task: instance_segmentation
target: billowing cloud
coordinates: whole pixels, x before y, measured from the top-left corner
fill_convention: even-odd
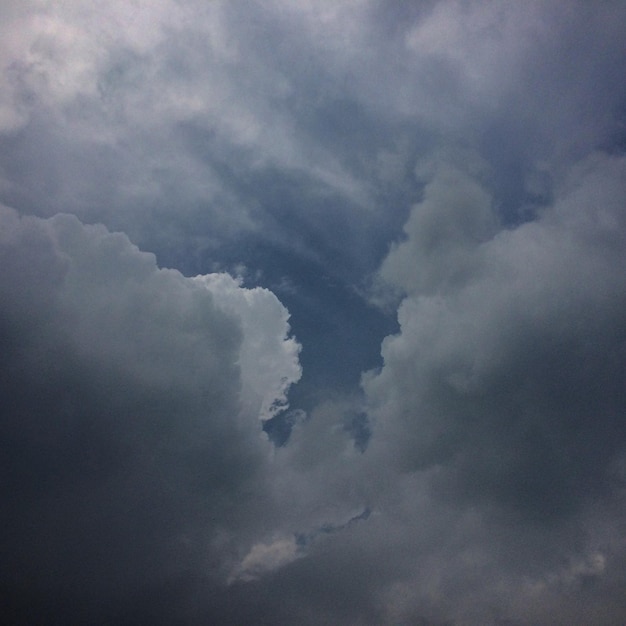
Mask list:
[[[626,239],[624,200],[625,161],[621,158],[591,157],[564,180],[555,206],[546,209],[539,219],[512,229],[498,230],[490,195],[466,174],[442,165],[426,188],[424,201],[415,207],[406,228],[407,240],[393,249],[382,268],[383,276],[395,281],[408,294],[399,308],[400,334],[386,339],[383,345],[384,366],[380,374],[367,379],[366,388],[377,407],[379,433],[398,447],[394,456],[399,465],[414,469],[435,464],[459,464],[459,479],[466,494],[476,490],[541,509],[546,515],[568,505],[580,493],[597,493],[617,455],[623,453],[621,386],[624,374],[624,301],[626,289],[622,268]]]
[[[0,202],[13,208],[0,213],[1,513],[3,527],[0,589],[18,623],[73,622],[306,625],[624,623],[626,577],[624,380],[625,218],[626,4],[580,0],[268,1],[180,0],[93,3],[8,0],[0,5]]]
[[[370,449],[381,464],[406,477],[425,501],[415,507],[415,516],[445,506],[475,520],[463,524],[463,533],[478,524],[461,542],[462,550],[449,558],[431,593],[442,594],[433,604],[434,615],[444,606],[461,621],[493,621],[486,607],[493,601],[502,608],[503,599],[474,596],[471,608],[462,597],[475,583],[462,582],[467,575],[466,549],[481,566],[473,576],[489,589],[492,568],[502,574],[509,568],[493,563],[497,550],[506,549],[511,556],[511,578],[497,594],[506,593],[508,609],[522,623],[549,623],[551,610],[561,611],[587,578],[600,588],[614,584],[605,569],[620,568],[624,544],[612,537],[598,511],[620,507],[626,457],[623,384],[626,371],[624,262],[626,247],[626,160],[593,155],[561,182],[556,201],[537,220],[511,229],[498,229],[493,200],[479,179],[447,163],[437,164],[432,182],[426,186],[423,202],[415,206],[406,227],[407,238],[390,252],[381,273],[407,293],[398,311],[401,332],[383,341],[384,366],[363,379],[374,424]],[[591,606],[586,621],[618,620],[619,613],[602,618],[602,601]],[[521,553],[515,535],[524,535],[525,556]],[[491,528],[492,539],[473,535]],[[457,532],[444,517],[440,522],[453,533]],[[417,597],[424,582],[420,580],[412,590]],[[455,593],[443,591],[448,583],[457,586]]]
[[[219,294],[220,308],[239,316],[245,340],[242,344],[238,361],[242,383],[241,400],[244,412],[256,413],[263,420],[271,419],[287,407],[287,392],[291,384],[299,380],[301,373],[298,357],[299,346],[294,338],[286,338],[289,314],[271,291],[262,288],[244,289],[229,274],[209,274],[194,278],[212,293]]]
[[[9,209],[1,210],[2,304],[2,412],[3,582],[12,602],[51,602],[50,608],[68,612],[68,620],[77,619],[83,602],[94,612],[94,619],[116,619],[115,613],[141,587],[147,589],[186,577],[216,579],[230,551],[238,550],[233,530],[247,526],[245,511],[263,492],[271,446],[258,420],[284,406],[286,387],[299,379],[298,344],[288,336],[287,312],[272,293],[262,289],[246,290],[228,276],[183,277],[178,271],[157,268],[153,254],[142,253],[121,234],[112,234],[100,226],[84,226],[74,217],[62,214],[49,220],[21,217]]]

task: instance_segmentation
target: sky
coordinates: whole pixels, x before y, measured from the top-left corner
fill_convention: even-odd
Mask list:
[[[108,0],[3,0],[0,13],[0,597],[10,624],[197,624],[274,626],[619,625],[626,623],[626,3],[619,0],[342,0]]]

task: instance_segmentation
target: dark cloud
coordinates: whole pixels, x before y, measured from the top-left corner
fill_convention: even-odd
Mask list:
[[[121,234],[111,234],[101,227],[85,227],[75,218],[64,215],[45,221],[2,211],[2,416],[3,584],[9,597],[32,594],[32,602],[56,605],[61,612],[83,602],[96,621],[132,601],[137,589],[159,588],[186,578],[197,581],[217,576],[243,512],[262,491],[269,444],[263,437],[259,418],[276,410],[286,386],[299,377],[298,345],[287,339],[286,312],[269,291],[243,291],[231,277],[216,275],[189,279],[172,270],[157,270],[153,255],[141,253]],[[176,617],[181,608],[177,604],[170,615]],[[221,533],[224,546],[215,545]]]
[[[0,14],[0,201],[14,208],[0,214],[0,287],[2,598],[15,623],[418,624],[624,623],[625,349],[624,84],[626,11],[622,2],[446,0],[428,2],[159,0],[151,3],[113,0],[96,8],[77,2],[3,2]],[[303,348],[289,337],[288,319]]]
[[[517,607],[520,623],[550,622],[550,611],[565,611],[562,600],[592,580],[600,597],[615,557],[619,563],[621,544],[601,535],[597,511],[622,501],[626,433],[622,418],[626,409],[621,390],[626,372],[624,301],[626,290],[623,274],[626,229],[624,219],[624,160],[596,155],[578,168],[562,183],[555,204],[534,221],[510,230],[493,229],[493,201],[480,185],[447,164],[437,167],[435,177],[406,226],[407,240],[393,249],[383,266],[383,276],[398,283],[408,294],[399,308],[400,333],[383,342],[384,367],[364,379],[374,425],[370,451],[403,474],[419,476],[429,507],[444,506],[477,514],[481,529],[491,528],[492,538],[470,548],[470,537],[464,549],[477,550],[475,559],[496,561],[475,577],[485,584],[494,571],[512,578],[505,586],[511,602],[522,596],[519,577],[537,586],[538,602],[545,614]],[[486,593],[469,607],[461,596],[474,586],[463,581],[464,564],[459,554],[451,554],[442,584],[453,584],[448,603],[459,603],[459,622],[477,611],[471,622],[491,621]],[[585,619],[618,623],[621,607],[611,616]],[[604,602],[589,599],[593,616]],[[507,551],[509,564],[499,563],[499,550]]]
[[[458,462],[462,492],[474,498],[474,491],[491,491],[496,498],[510,499],[529,511],[537,507],[547,516],[581,494],[597,494],[616,455],[623,454],[621,387],[624,375],[624,282],[621,270],[625,240],[623,200],[624,160],[599,157],[580,167],[563,186],[562,196],[539,220],[495,234],[490,197],[475,183],[468,183],[465,175],[442,165],[407,225],[408,240],[395,248],[385,262],[383,274],[409,292],[399,311],[401,334],[386,340],[382,351],[386,362],[380,374],[366,382],[374,401],[381,399],[379,428],[400,445],[399,464],[414,468]]]

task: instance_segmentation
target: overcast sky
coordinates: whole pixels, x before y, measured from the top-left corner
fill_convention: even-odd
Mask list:
[[[624,625],[626,615],[626,2],[573,0],[212,0],[3,0],[0,10],[0,596],[10,624],[212,624],[228,626]]]

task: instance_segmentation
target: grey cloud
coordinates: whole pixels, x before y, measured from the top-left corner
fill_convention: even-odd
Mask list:
[[[382,278],[411,294],[428,294],[447,290],[464,281],[476,271],[476,249],[481,242],[491,239],[499,228],[498,219],[493,210],[491,198],[472,176],[458,167],[444,162],[435,164],[436,172],[433,179],[424,189],[424,199],[411,214],[404,230],[410,242],[395,246],[385,260],[381,269]]]
[[[416,207],[408,226],[409,238],[392,252],[383,268],[384,276],[395,277],[409,294],[399,309],[400,335],[388,338],[383,345],[384,366],[380,374],[367,379],[366,388],[377,409],[379,434],[397,446],[399,464],[410,468],[427,467],[434,463],[458,467],[459,488],[466,494],[489,492],[497,499],[509,498],[523,507],[538,508],[545,516],[608,484],[607,472],[617,455],[623,454],[622,407],[619,390],[624,373],[624,278],[620,268],[624,263],[623,160],[599,157],[572,174],[556,204],[537,221],[500,232],[482,241],[467,224],[490,212],[489,196],[478,189],[471,196],[460,184],[446,185],[445,175],[427,188],[425,201]],[[444,228],[445,249],[441,253],[431,245],[432,233]],[[449,230],[455,228],[456,205],[464,221],[460,240]],[[419,278],[431,271],[446,272],[431,284]],[[411,277],[412,282],[395,269],[396,265]],[[462,204],[449,195],[458,192]],[[450,285],[448,275],[460,277]]]
[[[448,169],[438,170],[422,204],[415,206],[407,229],[408,239],[393,249],[382,270],[388,279],[396,278],[407,294],[399,309],[400,333],[382,342],[383,368],[365,375],[363,384],[369,401],[373,435],[368,450],[380,465],[395,467],[391,481],[401,485],[400,475],[415,485],[403,497],[423,526],[416,534],[401,528],[405,549],[425,561],[435,558],[425,571],[442,575],[430,583],[434,596],[421,598],[422,606],[431,606],[432,616],[464,623],[493,623],[506,616],[522,623],[547,623],[558,613],[577,623],[600,622],[617,623],[624,608],[619,603],[605,614],[603,604],[620,572],[622,545],[605,525],[602,511],[612,510],[610,524],[624,519],[621,501],[625,447],[623,384],[626,362],[624,320],[626,286],[623,273],[626,227],[624,216],[625,159],[597,155],[581,164],[560,184],[556,202],[534,222],[472,238],[472,228],[462,228],[465,237],[454,237],[456,210],[470,212],[462,217],[466,224],[492,211],[489,194],[475,181],[472,194],[462,193],[463,185],[445,185]],[[416,542],[428,536],[422,520],[427,510],[448,533],[470,533],[463,538],[445,538],[437,548]],[[567,604],[580,588],[588,604],[586,618],[568,611]],[[426,582],[419,578],[406,582],[417,607]],[[423,250],[443,227],[445,248]],[[469,562],[483,563],[467,582]],[[450,512],[464,520],[459,528],[451,523]],[[431,282],[423,279],[433,271],[444,273]],[[595,592],[586,591],[584,580],[593,581]],[[461,555],[467,551],[472,560],[466,563]],[[450,195],[459,189],[461,201]]]
[[[19,210],[1,213],[3,593],[25,624],[46,614],[119,623],[216,623],[216,624],[515,624],[624,622],[624,4],[622,2],[437,0],[418,2],[4,2],[0,8],[0,201]],[[264,287],[275,285],[303,348],[288,333],[286,310]],[[380,310],[367,303],[369,284],[379,287]],[[232,267],[242,284],[213,270]],[[346,521],[371,509],[369,517],[346,525]],[[297,536],[316,536],[303,550]],[[263,437],[261,417],[277,448]]]
[[[47,215],[64,210],[127,232],[142,246],[187,258],[189,249],[214,251],[245,233],[308,254],[342,248],[353,261],[362,250],[357,241],[339,242],[332,229],[321,229],[321,241],[301,238],[301,228],[315,229],[320,220],[351,220],[370,241],[377,259],[364,258],[356,271],[371,271],[405,217],[404,209],[421,191],[409,173],[417,152],[423,157],[443,135],[454,134],[480,146],[498,172],[497,201],[508,203],[513,214],[529,199],[515,179],[536,176],[536,158],[545,159],[550,175],[553,160],[614,138],[623,94],[614,71],[625,52],[615,25],[620,23],[619,7],[611,5],[590,12],[581,4],[567,10],[558,2],[519,7],[514,3],[427,3],[409,12],[366,1],[339,8],[246,3],[161,2],[129,8],[126,3],[111,3],[96,14],[76,3],[10,12],[4,46],[8,81],[3,91],[24,106],[7,105],[10,115],[25,118],[11,133],[2,160],[5,203]],[[392,189],[378,178],[380,157],[391,152],[400,156]],[[269,188],[274,188],[278,185],[294,191],[298,199],[289,203],[289,221]],[[572,71],[564,72],[559,59],[567,58]],[[407,138],[411,149],[397,149]],[[167,228],[153,228],[156,220]]]
[[[69,215],[50,219],[22,218],[10,210],[2,209],[2,457],[3,593],[15,603],[23,596],[35,604],[59,597],[51,619],[80,621],[84,609],[92,620],[114,619],[141,588],[176,587],[178,582],[221,581],[230,553],[237,553],[236,529],[243,533],[263,491],[271,446],[262,432],[260,418],[284,401],[285,388],[299,377],[298,345],[288,337],[287,313],[272,293],[260,289],[245,291],[231,277],[216,275],[190,279],[173,270],[157,269],[153,255],[139,252],[123,234],[110,234],[102,227],[87,227]],[[184,606],[176,603],[159,621],[182,619]]]

